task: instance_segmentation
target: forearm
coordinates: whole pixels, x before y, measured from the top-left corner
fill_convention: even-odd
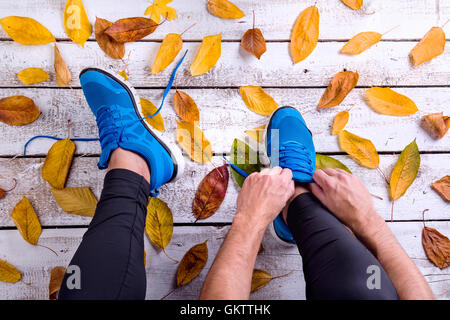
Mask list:
[[[371,226],[370,231],[363,232],[358,236],[363,243],[367,246],[376,257],[388,275],[397,291],[400,299],[410,300],[417,299],[434,299],[434,296],[429,286],[421,272],[399,244],[387,225],[382,218],[377,215],[367,225]]]
[[[210,270],[203,287],[200,297],[200,299],[214,299],[218,300],[241,299],[248,299],[250,291],[252,274],[258,250],[266,228],[251,222],[247,215],[238,213],[235,218],[228,234]]]

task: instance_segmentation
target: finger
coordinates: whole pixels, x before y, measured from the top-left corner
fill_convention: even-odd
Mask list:
[[[338,168],[334,169],[339,173],[347,175],[350,175],[350,173],[345,170]]]
[[[316,182],[319,186],[323,187],[325,185],[325,181],[330,177],[323,171],[325,170],[318,169],[317,171],[316,169],[313,175],[313,179],[315,183]]]
[[[268,169],[270,168],[268,168],[261,171],[261,174],[266,175],[279,175],[281,173],[282,169],[282,168],[277,166],[275,167]]]
[[[328,175],[331,176],[336,176],[338,173],[339,172],[335,169],[331,168],[326,168],[322,170]]]
[[[311,183],[310,185],[311,191],[316,197],[317,198],[323,203],[323,201],[325,198],[325,194],[323,190],[319,185],[315,183]]]
[[[281,176],[287,180],[292,180],[293,175],[291,170],[287,168],[284,168],[281,172]]]
[[[263,175],[267,175],[270,170],[270,168],[264,168],[264,169],[259,172],[259,173]]]

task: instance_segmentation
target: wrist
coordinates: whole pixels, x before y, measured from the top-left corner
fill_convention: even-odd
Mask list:
[[[254,214],[247,212],[241,211],[237,211],[235,216],[233,220],[233,227],[241,229],[246,231],[244,232],[264,233],[269,223],[260,217],[256,217]]]

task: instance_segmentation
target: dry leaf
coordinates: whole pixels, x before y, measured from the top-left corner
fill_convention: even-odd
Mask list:
[[[39,117],[40,113],[33,100],[27,97],[23,96],[13,96],[0,99],[0,121],[10,125],[20,126],[32,123]]]
[[[248,130],[245,131],[245,132],[248,136],[254,140],[259,143],[263,141],[266,125],[264,125]]]
[[[114,59],[123,59],[125,52],[125,48],[124,44],[116,41],[110,37],[106,33],[105,35],[105,31],[113,25],[110,21],[97,17],[95,24],[95,34],[96,40],[100,48],[110,57]]]
[[[443,138],[448,131],[450,127],[450,117],[444,116],[442,112],[440,113],[435,113],[424,116],[421,123],[422,127],[429,135],[435,139],[439,139]]]
[[[89,22],[89,20],[81,0],[67,0],[64,11],[64,26],[66,34],[68,35],[70,39],[84,48],[84,44],[88,39],[92,32],[92,28]]]
[[[211,161],[212,155],[212,149],[211,144],[206,138],[204,134],[200,128],[192,123],[188,122],[183,122],[177,121],[177,129],[176,133],[177,137],[177,141],[185,152],[189,154],[190,158],[194,161],[201,163],[205,163]]]
[[[61,266],[57,266],[52,269],[50,274],[49,289],[49,300],[57,300],[61,285],[66,272],[66,268]]]
[[[40,68],[27,68],[20,71],[17,75],[18,79],[24,84],[28,85],[37,83],[42,82],[48,80],[49,76],[49,74],[42,69]]]
[[[53,144],[48,153],[42,168],[42,176],[53,188],[58,189],[62,189],[64,188],[67,177],[72,161],[75,150],[75,146],[74,142],[67,138],[67,139],[60,140]]]
[[[122,43],[129,42],[133,42],[139,40],[155,31],[158,25],[156,22],[150,19],[142,17],[134,17],[132,18],[127,18],[118,20],[112,24],[109,28],[104,31],[106,34],[116,41]]]
[[[145,230],[151,241],[158,247],[163,250],[167,247],[170,242],[173,232],[173,217],[172,213],[170,209],[165,202],[159,199],[154,197],[149,200],[147,207],[147,214],[146,219]]]
[[[173,97],[173,102],[174,108],[177,114],[183,121],[188,122],[195,123],[193,122],[199,121],[199,110],[195,102],[189,95],[182,91],[176,90],[176,91]]]
[[[243,100],[247,107],[251,110],[261,115],[270,115],[278,108],[277,104],[271,96],[264,91],[261,87],[257,86],[245,86],[240,88],[240,93]]]
[[[443,269],[450,266],[450,240],[445,236],[435,229],[428,227],[424,227],[422,234],[422,241],[423,247],[428,258],[431,262],[441,269]]]
[[[117,73],[117,74],[122,77],[125,81],[128,81],[128,76],[126,72],[126,70],[123,70]]]
[[[335,135],[339,133],[346,125],[349,119],[349,112],[347,111],[340,111],[336,116],[333,123],[332,130],[332,135]]]
[[[363,0],[342,0],[343,3],[350,8],[354,10],[359,10],[361,8],[363,4]]]
[[[229,1],[227,0],[209,0],[208,3],[208,9],[211,14],[221,18],[230,19],[239,19],[245,16],[245,14],[235,5]]]
[[[319,101],[318,108],[327,108],[336,106],[340,104],[345,98],[348,94],[357,84],[359,77],[358,72],[344,71],[336,74],[333,78]]]
[[[342,150],[349,154],[352,159],[353,159],[361,165],[368,168],[374,169],[379,167],[379,156],[377,152],[375,147],[371,141],[353,134],[343,129],[339,134],[339,143]]]
[[[164,121],[160,112],[154,116],[150,118],[145,119],[145,121],[158,131],[165,131]],[[142,98],[140,100],[143,116],[146,117],[152,115],[156,112],[158,108],[150,101],[146,99]]]
[[[159,23],[161,19],[161,16],[167,19],[168,20],[173,20],[177,18],[177,14],[175,9],[167,6],[170,2],[171,4],[172,0],[154,0],[153,4],[147,8],[144,14],[145,15],[150,15],[150,18],[157,23]]]
[[[315,48],[317,44],[319,35],[319,11],[315,5],[305,9],[299,16],[296,21],[293,28],[290,41],[290,50],[293,61],[297,63],[303,60],[310,55]]]
[[[221,55],[221,40],[222,34],[203,37],[202,43],[196,56],[190,67],[191,75],[194,76],[202,75],[210,70],[215,66]]]
[[[169,65],[172,63],[182,48],[183,44],[182,39],[180,34],[170,33],[165,36],[159,49],[156,57],[152,67],[152,76],[162,71]]]
[[[230,162],[237,166],[249,175],[254,172],[258,172],[261,170],[262,166],[258,153],[253,150],[249,145],[238,139],[234,139],[230,152]],[[235,181],[241,188],[245,180],[245,178],[232,168],[231,170],[232,176]]]
[[[333,169],[337,168],[342,169],[346,171],[351,174],[352,173],[348,168],[348,167],[338,160],[328,156],[319,154],[316,154],[316,169],[320,169],[333,168]]]
[[[444,52],[445,44],[446,43],[445,34],[442,28],[438,27],[432,27],[416,46],[412,49],[409,55],[412,63],[415,66],[419,65],[436,57],[440,55]]]
[[[15,16],[10,16],[0,19],[0,24],[8,35],[15,41],[22,44],[27,45],[34,45],[50,43],[56,41],[54,37],[48,29],[32,18]]]
[[[420,164],[420,154],[415,139],[402,151],[392,172],[390,180],[390,194],[392,199],[396,200],[403,196],[406,191],[416,178],[419,170]]]
[[[97,204],[97,200],[92,192],[89,187],[77,187],[75,188],[53,189],[50,190],[54,197],[56,201],[63,211],[70,214],[74,214],[84,216],[93,217],[96,209]]]
[[[207,261],[208,257],[208,250],[207,246],[206,241],[196,245],[189,249],[183,257],[179,264],[177,272],[177,287],[183,286],[187,284],[200,274]]]
[[[193,202],[193,211],[194,217],[198,220],[209,218],[218,210],[225,197],[226,191],[227,193],[229,175],[226,163],[225,165],[215,168],[205,176],[199,185]]]
[[[241,41],[241,47],[248,52],[252,54],[259,59],[265,53],[267,49],[266,47],[266,43],[263,35],[260,29],[256,28],[254,28],[246,31]]]
[[[250,292],[252,292],[256,291],[260,289],[266,285],[272,280],[272,276],[267,272],[259,269],[254,269],[253,271],[251,283],[251,288]]]
[[[36,245],[40,236],[42,230],[40,223],[36,214],[32,206],[27,197],[24,196],[16,205],[12,211],[11,216],[18,230],[24,239],[32,245]]]
[[[21,280],[22,276],[20,271],[12,265],[5,261],[1,260],[0,261],[0,281],[12,283],[15,283]]]
[[[450,202],[450,176],[448,175],[439,180],[433,183],[432,182],[432,187],[445,201]]]
[[[416,113],[418,109],[415,103],[411,99],[404,95],[398,93],[389,88],[373,87],[372,88],[365,90],[366,94],[366,100],[367,104],[375,111],[379,113],[388,115],[397,116],[405,116],[410,115]]]
[[[61,55],[59,50],[55,43],[54,50],[54,66],[57,84],[59,87],[63,87],[68,86],[71,80],[71,75],[69,70],[64,60]]]
[[[340,52],[345,54],[356,55],[361,53],[380,41],[382,37],[382,34],[375,32],[361,32],[356,35],[347,42],[343,47]]]

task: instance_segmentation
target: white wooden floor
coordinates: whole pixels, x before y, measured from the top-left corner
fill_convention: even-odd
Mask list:
[[[293,105],[299,109],[313,132],[317,150],[332,155],[343,162],[365,182],[371,192],[383,198],[374,200],[380,214],[387,220],[390,215],[390,204],[386,187],[377,171],[363,168],[341,153],[335,136],[330,136],[330,127],[336,112],[353,107],[347,129],[372,140],[380,154],[381,168],[389,175],[400,151],[416,137],[422,160],[418,177],[404,197],[396,201],[394,220],[389,225],[405,249],[423,273],[439,299],[450,299],[450,269],[438,269],[427,260],[421,244],[422,211],[428,209],[425,223],[450,237],[450,208],[430,187],[431,183],[450,173],[450,134],[438,141],[432,140],[418,125],[423,114],[442,111],[450,116],[450,48],[447,44],[444,55],[413,69],[408,60],[408,52],[432,26],[442,26],[450,16],[450,2],[446,0],[407,0],[387,1],[365,0],[364,10],[352,11],[338,0],[306,1],[282,0],[233,0],[247,14],[243,19],[229,21],[212,16],[206,10],[206,0],[174,0],[171,5],[178,10],[178,19],[165,23],[142,41],[125,45],[130,56],[129,77],[141,96],[158,103],[173,66],[155,76],[150,76],[151,65],[163,37],[169,32],[180,33],[195,22],[195,27],[183,35],[185,49],[190,49],[185,62],[178,74],[178,83],[193,97],[200,109],[200,125],[211,142],[216,155],[228,152],[235,137],[245,139],[244,131],[262,124],[268,119],[248,110],[240,97],[238,87],[242,85],[263,85],[280,105]],[[67,118],[72,120],[73,137],[94,137],[98,135],[95,121],[79,88],[78,72],[89,65],[121,71],[123,64],[105,56],[92,36],[83,49],[69,40],[64,31],[63,22],[64,0],[2,0],[0,4],[0,17],[15,15],[35,18],[48,28],[58,40],[58,46],[72,74],[72,88],[57,88],[53,68],[53,45],[23,46],[12,41],[0,29],[0,96],[25,95],[33,99],[43,114],[33,124],[22,127],[13,127],[0,123],[0,187],[8,187],[15,176],[19,182],[18,188],[0,201],[0,257],[22,270],[23,281],[15,284],[0,283],[0,299],[48,299],[49,272],[54,266],[67,265],[91,219],[64,213],[56,204],[40,174],[40,169],[51,142],[34,142],[28,150],[29,157],[20,157],[25,141],[36,134],[65,135]],[[188,164],[184,179],[162,188],[161,197],[172,209],[176,225],[172,241],[166,252],[178,259],[193,245],[208,239],[209,259],[206,268],[192,283],[174,292],[168,299],[196,299],[207,272],[233,218],[238,187],[230,182],[226,198],[218,212],[212,218],[193,224],[191,205],[197,185],[212,166],[195,164],[186,158]],[[256,299],[301,299],[305,297],[301,261],[296,249],[279,248],[267,235],[263,242],[264,250],[257,259],[257,267],[278,275],[294,270],[288,277],[278,279],[251,295]],[[294,21],[302,10],[317,2],[320,14],[320,34],[318,47],[307,59],[294,66],[289,55],[288,42]],[[366,106],[363,100],[363,89],[371,86],[389,86],[413,99],[421,111],[416,115],[401,118],[379,115]],[[77,152],[67,186],[90,186],[96,195],[100,195],[104,173],[96,168],[100,149],[97,143],[77,143]],[[177,266],[152,246],[146,237],[148,287],[147,299],[159,299],[173,288]],[[10,217],[12,208],[25,195],[30,199],[44,228],[39,243],[58,251],[59,257],[45,249],[28,245],[20,236]],[[317,111],[316,106],[324,89],[334,74],[344,69],[357,70],[360,75],[359,83],[339,107]],[[92,25],[96,16],[113,21],[120,18],[143,15],[150,1],[83,0]],[[191,79],[188,67],[204,36],[222,32],[222,56],[214,69],[206,75]],[[360,31],[384,32],[399,24],[398,28],[387,34],[380,43],[358,56],[350,57],[338,53],[344,42]],[[268,41],[266,54],[259,60],[240,50],[240,38],[252,24],[252,9],[256,16],[256,24]],[[16,73],[27,67],[41,67],[52,75],[49,81],[29,87],[18,81]],[[172,99],[168,99],[162,111],[167,131],[163,135],[169,139],[175,139],[176,117],[172,107]],[[218,156],[212,160],[217,164],[222,163]],[[449,23],[445,30],[450,34]]]

